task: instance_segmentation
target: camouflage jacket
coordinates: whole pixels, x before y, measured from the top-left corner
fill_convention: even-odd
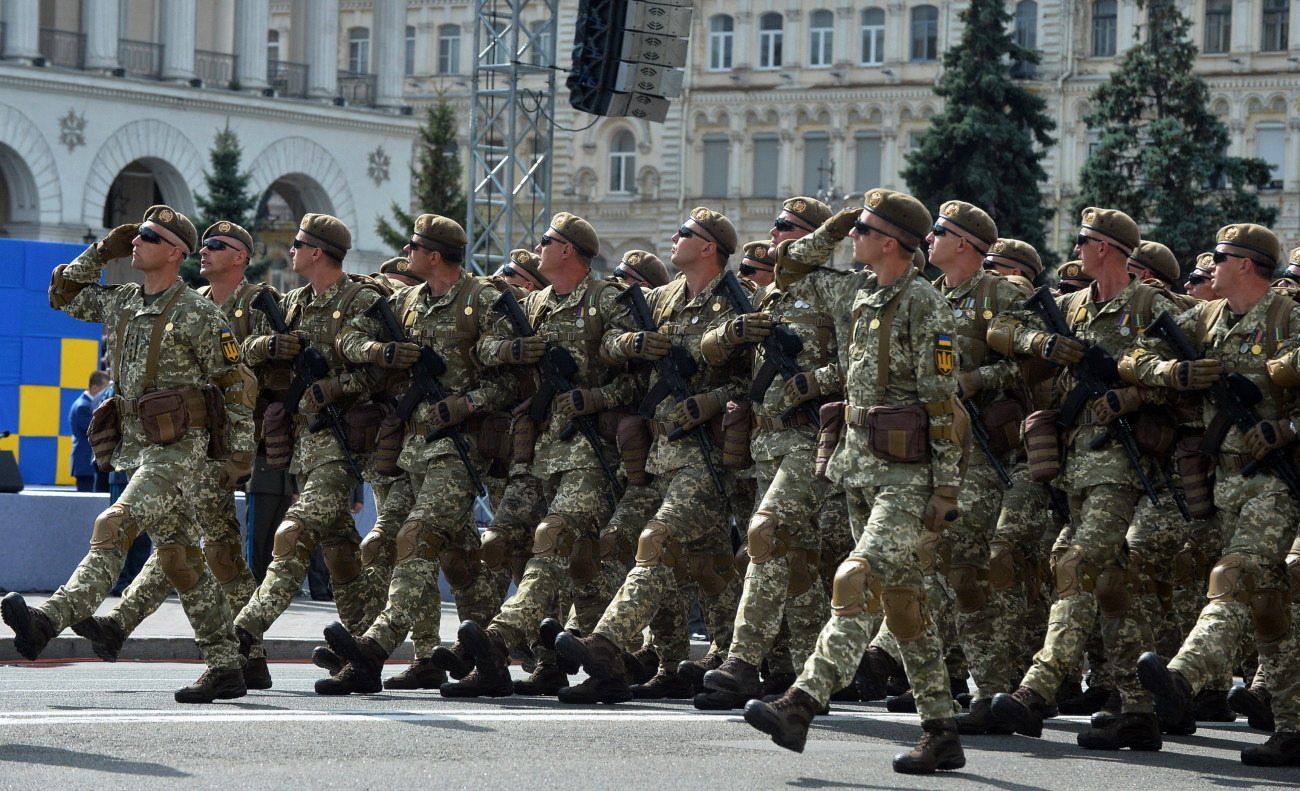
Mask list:
[[[867,408],[878,405],[948,407],[956,395],[955,358],[956,323],[951,309],[936,289],[910,269],[889,286],[880,287],[873,271],[847,272],[825,268],[835,244],[821,228],[812,235],[782,243],[776,279],[790,294],[834,316],[840,366],[845,378],[845,400],[849,406]],[[848,421],[826,473],[843,487],[872,487],[886,485],[959,486],[962,449],[951,437],[954,416],[951,411],[930,417],[930,460],[912,464],[892,463],[881,460],[871,453],[867,427]],[[888,359],[881,363],[882,336],[888,336]],[[889,378],[881,390],[878,373],[884,370]],[[882,324],[893,303],[891,327]]]
[[[94,244],[62,271],[64,279],[87,285],[61,310],[75,319],[106,324],[116,395],[131,402],[150,391],[171,389],[192,390],[212,382],[227,381],[241,363],[240,350],[221,311],[179,279],[162,293],[145,298],[140,284],[99,285],[105,265]],[[206,456],[208,429],[192,427],[181,440],[164,446],[146,441],[134,410],[125,409],[122,420],[122,437],[111,461],[116,469],[129,470],[148,464],[167,468],[186,479]],[[232,451],[252,452],[254,446],[252,410],[243,403],[243,381],[223,385]],[[165,308],[169,312],[160,339],[153,381],[145,381],[147,361],[154,324]]]

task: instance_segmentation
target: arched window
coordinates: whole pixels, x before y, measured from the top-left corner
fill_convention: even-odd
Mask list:
[[[1092,57],[1113,57],[1116,52],[1117,20],[1117,0],[1095,0],[1092,9]]]
[[[621,130],[613,136],[610,147],[610,193],[626,194],[635,192],[636,146],[633,134],[627,130]]]
[[[933,5],[923,5],[913,8],[911,18],[911,61],[933,61],[937,58],[938,9]]]
[[[1015,38],[1018,45],[1029,50],[1036,50],[1038,11],[1038,3],[1034,0],[1023,0],[1016,5],[1015,24]],[[1017,60],[1012,67],[1012,77],[1018,79],[1036,79],[1036,65],[1023,60]]]
[[[761,15],[759,22],[759,58],[758,69],[779,69],[782,65],[783,31],[783,16],[776,12],[771,12]]]
[[[370,66],[370,32],[368,28],[354,27],[348,30],[348,71],[355,73],[368,73]]]
[[[809,30],[810,37],[809,48],[809,66],[827,68],[833,64],[833,46],[834,14],[827,10],[817,10],[810,15]]]
[[[438,63],[438,74],[459,74],[461,25],[455,24],[447,24],[439,26]]]
[[[732,15],[718,14],[709,19],[709,57],[708,70],[713,71],[722,71],[731,69],[733,62],[734,32],[734,21]]]
[[[877,8],[867,8],[862,11],[860,17],[861,65],[876,66],[883,64],[883,49],[885,25],[885,13],[883,9]]]

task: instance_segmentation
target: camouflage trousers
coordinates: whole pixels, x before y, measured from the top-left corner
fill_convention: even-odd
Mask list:
[[[736,616],[730,655],[757,667],[767,655],[779,633],[788,602],[813,590],[819,593],[813,600],[823,602],[824,616],[830,616],[825,596],[816,582],[820,549],[820,514],[830,485],[809,475],[815,453],[813,448],[801,448],[781,458],[755,463],[758,488],[764,492],[758,506],[754,526],[760,521],[776,523],[773,538],[763,540],[764,552],[758,559],[754,559],[754,535],[750,535],[750,555]],[[809,641],[803,632],[795,636],[795,625],[807,628],[811,619],[803,616],[787,629],[788,638],[806,646]],[[801,566],[802,590],[791,591],[791,555]],[[815,635],[824,619],[813,627]]]
[[[1153,698],[1136,681],[1136,662],[1141,652],[1155,647],[1149,620],[1135,611],[1131,604],[1129,549],[1127,539],[1141,492],[1129,485],[1102,484],[1068,492],[1072,524],[1062,536],[1081,557],[1077,563],[1058,560],[1056,570],[1058,598],[1052,607],[1044,643],[1022,683],[1051,702],[1060,683],[1080,666],[1088,636],[1098,623],[1112,670],[1113,682],[1121,694],[1124,712],[1153,712]],[[1099,608],[1099,592],[1099,588],[1104,607]]]
[[[461,619],[483,623],[490,618],[499,604],[493,582],[480,558],[481,541],[473,520],[473,505],[476,494],[463,464],[455,454],[441,454],[428,459],[421,468],[410,471],[415,503],[397,535],[394,567],[385,607],[365,633],[391,654],[412,632],[416,637],[415,658],[426,658],[439,643],[441,599],[438,581],[440,569],[447,577]]]
[[[547,516],[541,524],[545,524],[552,515],[563,521],[565,526],[560,535],[544,539],[548,544],[553,542],[557,548],[537,555],[535,545],[533,556],[527,561],[522,579],[514,595],[504,602],[490,624],[511,646],[532,644],[536,640],[538,625],[548,616],[558,617],[561,598],[600,597],[600,592],[570,592],[574,582],[570,574],[570,556],[564,548],[593,553],[593,559],[598,560],[600,528],[611,518],[611,508],[604,494],[609,484],[600,468],[579,468],[548,476],[543,482],[543,492],[548,501]],[[611,578],[599,568],[595,577],[575,587],[609,587]]]
[[[244,629],[255,639],[254,658],[262,654],[261,638],[298,593],[306,576],[310,555],[317,546],[321,547],[331,574],[331,584],[340,621],[351,630],[359,629],[364,619],[364,582],[361,577],[358,548],[360,540],[351,512],[352,492],[357,482],[343,461],[331,461],[314,468],[298,479],[300,495],[298,501],[290,507],[275,537],[272,559],[262,583],[235,620],[236,626]]]
[[[1172,567],[1172,585],[1169,610],[1162,629],[1157,634],[1157,653],[1163,657],[1171,657],[1175,655],[1194,626],[1206,601],[1206,592],[1210,572],[1215,560],[1222,556],[1224,547],[1221,522],[1217,513],[1206,519],[1198,520],[1188,526],[1188,538],[1175,555]],[[1235,656],[1227,676],[1212,684],[1207,681],[1207,686],[1221,690],[1230,689],[1233,683],[1232,672],[1239,664]],[[1253,645],[1254,639],[1246,638]]]
[[[594,629],[623,648],[634,647],[660,607],[671,606],[679,587],[692,580],[699,583],[704,611],[715,604],[734,571],[734,558],[726,528],[728,516],[710,477],[701,466],[690,465],[656,477],[662,500],[651,521],[667,525],[668,531],[662,553],[631,570]],[[664,666],[675,670],[670,660],[664,660]]]
[[[600,533],[601,557],[601,572],[612,584],[612,591],[616,592],[626,578],[628,567],[634,557],[639,536],[646,523],[651,519],[661,503],[661,495],[657,487],[652,484],[643,486],[627,486],[612,515]],[[576,608],[571,613],[565,628],[573,628],[584,634],[590,633],[612,598],[612,594],[597,608],[584,609],[583,617],[579,618]],[[653,620],[644,642],[645,646],[653,648],[663,656],[656,646],[663,642],[656,635],[661,632],[666,633],[674,629],[675,619],[679,619],[684,634],[687,619],[671,609],[664,613],[665,624],[658,632]],[[690,651],[687,643],[685,650]]]
[[[532,553],[534,529],[546,514],[546,504],[541,480],[527,471],[510,475],[500,499],[494,504],[493,518],[482,536],[483,560],[496,582],[499,594],[504,599],[512,582],[517,585],[522,581],[525,566]]]
[[[865,585],[865,606],[859,614],[832,615],[819,634],[815,650],[805,663],[796,684],[823,705],[832,693],[849,685],[870,639],[879,627],[882,608],[889,619],[895,622],[895,632],[909,633],[894,619],[917,618],[916,638],[900,643],[903,664],[913,686],[918,712],[923,720],[953,717],[954,711],[939,639],[928,617],[924,598],[915,601],[915,608],[891,609],[883,605],[910,598],[908,592],[920,592],[923,584],[918,549],[922,536],[922,518],[931,493],[930,486],[894,485],[846,490],[849,517],[860,537],[850,558],[864,558],[870,565],[870,575]]]
[[[203,471],[196,479],[194,491],[196,515],[203,540],[203,548],[206,562],[226,597],[232,612],[240,612],[258,586],[243,555],[240,524],[236,515],[234,492],[220,488],[217,481],[225,462],[208,460],[203,463]],[[175,588],[162,571],[157,554],[151,554],[131,585],[125,590],[118,604],[109,614],[127,637],[146,618],[158,609]]]
[[[1253,625],[1261,665],[1273,696],[1272,705],[1278,733],[1300,731],[1300,644],[1288,601],[1291,584],[1284,560],[1295,539],[1300,506],[1273,475],[1265,472],[1249,479],[1221,474],[1215,486],[1215,502],[1228,533],[1224,554],[1217,565],[1228,572],[1212,576],[1210,592],[1216,594],[1201,612],[1197,622],[1168,667],[1183,674],[1195,692],[1224,678],[1241,637]]]
[[[40,608],[58,631],[91,616],[107,596],[123,567],[126,551],[141,530],[153,540],[155,557],[161,550],[183,552],[187,566],[199,573],[194,585],[179,593],[181,604],[195,634],[195,640],[208,667],[216,669],[239,668],[242,664],[235,636],[230,605],[212,573],[206,570],[199,544],[199,526],[195,509],[197,498],[196,485],[202,462],[197,458],[188,470],[145,464],[132,472],[122,496],[98,519],[90,550],[67,581]],[[119,531],[102,532],[101,524],[110,513],[126,512]]]
[[[364,589],[362,600],[363,612],[361,628],[368,628],[384,608],[395,562],[396,539],[401,527],[407,520],[416,499],[409,473],[396,478],[373,476],[370,481],[376,508],[376,522],[362,538],[359,551]]]

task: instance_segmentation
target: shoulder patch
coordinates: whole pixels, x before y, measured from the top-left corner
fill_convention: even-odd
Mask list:
[[[936,336],[935,357],[936,368],[942,375],[951,375],[954,369],[955,355],[951,336],[941,334]]]
[[[220,333],[220,344],[223,355],[227,362],[233,364],[240,362],[240,353],[239,346],[231,329],[227,328],[223,328]]]

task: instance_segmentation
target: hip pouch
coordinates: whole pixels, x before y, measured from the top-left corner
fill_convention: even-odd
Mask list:
[[[750,450],[750,441],[753,424],[752,403],[746,400],[728,402],[722,421],[723,437],[722,447],[723,465],[729,469],[738,470],[746,469],[754,465]]]
[[[512,419],[510,413],[503,411],[490,411],[477,416],[474,435],[480,453],[487,462],[510,462],[513,450]]]
[[[626,414],[620,419],[617,428],[617,445],[619,449],[624,473],[630,485],[643,486],[649,485],[652,479],[645,469],[649,451],[652,443],[652,437],[644,419],[638,414]]]
[[[1034,482],[1045,483],[1056,479],[1061,471],[1061,450],[1059,428],[1056,423],[1060,410],[1040,410],[1030,414],[1024,421],[1023,438],[1027,454],[1029,475]]]
[[[1211,476],[1215,466],[1215,459],[1200,452],[1202,437],[1198,435],[1184,436],[1174,447],[1174,459],[1184,492],[1189,512],[1194,519],[1205,519],[1215,514],[1217,509],[1213,501],[1213,483]]]
[[[293,453],[294,439],[293,418],[281,402],[277,401],[270,404],[266,410],[263,423],[264,431],[263,439],[268,467],[273,470],[284,470],[289,468]]]
[[[344,433],[349,451],[355,454],[369,452],[375,449],[380,426],[386,417],[395,412],[390,405],[374,401],[348,409],[343,415]]]
[[[1138,412],[1133,423],[1135,440],[1141,455],[1153,457],[1158,460],[1167,458],[1170,449],[1174,444],[1177,434],[1177,425],[1172,415],[1168,410],[1158,406],[1145,406]]]
[[[231,448],[231,439],[224,393],[217,385],[209,384],[203,386],[200,390],[203,398],[209,435],[207,457],[212,460],[222,460],[230,458]]]
[[[844,426],[844,413],[845,401],[834,401],[823,404],[819,411],[819,421],[820,425],[814,465],[814,476],[818,479],[824,481],[828,480],[826,473],[828,465],[843,432]]]
[[[405,424],[395,412],[383,418],[378,428],[374,452],[372,459],[376,473],[386,477],[398,477],[404,472],[397,464],[404,444],[405,436]]]
[[[192,416],[184,392],[174,389],[153,391],[140,397],[137,402],[136,407],[144,435],[149,442],[165,445],[174,443],[185,437],[191,425]]]
[[[1021,445],[1021,427],[1025,417],[1024,406],[1014,398],[1003,398],[988,404],[981,412],[983,424],[989,437],[990,450],[998,457],[1004,458]]]
[[[511,431],[513,462],[521,464],[530,464],[533,460],[535,453],[535,445],[539,429],[539,423],[528,414],[531,406],[532,398],[530,397],[519,404],[512,412],[513,421]]]
[[[869,436],[868,445],[873,455],[884,461],[894,463],[918,463],[928,458],[929,448],[929,430],[928,417],[921,406],[875,406],[867,410],[866,420]]]
[[[120,397],[114,396],[104,400],[94,410],[88,430],[88,437],[97,468],[105,473],[111,470],[111,458],[121,438]]]

